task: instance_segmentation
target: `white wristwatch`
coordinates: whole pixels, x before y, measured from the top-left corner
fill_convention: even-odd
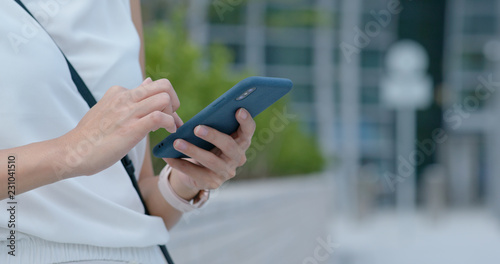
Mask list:
[[[210,192],[209,190],[201,190],[192,200],[188,201],[182,198],[176,194],[171,185],[169,181],[169,177],[173,168],[167,164],[161,171],[159,176],[158,187],[160,191],[165,200],[173,207],[178,210],[185,213],[200,208],[208,201]]]

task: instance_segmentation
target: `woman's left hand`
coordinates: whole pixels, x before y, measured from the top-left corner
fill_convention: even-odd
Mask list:
[[[232,178],[236,175],[236,169],[246,163],[246,157],[245,152],[250,146],[252,137],[255,131],[256,124],[247,110],[240,108],[236,114],[236,118],[240,125],[239,129],[231,135],[228,135],[206,126],[199,126],[194,129],[195,135],[206,141],[212,143],[215,147],[211,152],[200,148],[182,139],[177,139],[174,143],[174,148],[178,151],[192,158],[193,159],[176,159],[168,158],[164,160],[173,168],[172,173],[169,179],[173,189],[179,196],[187,200],[192,199],[200,190],[207,189],[217,189],[226,181]]]

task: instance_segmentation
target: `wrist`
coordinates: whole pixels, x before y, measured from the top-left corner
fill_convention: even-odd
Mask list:
[[[160,173],[158,182],[158,186],[159,190],[163,197],[172,207],[181,212],[185,213],[200,208],[208,201],[210,193],[209,190],[198,190],[195,188],[191,188],[185,184],[182,184],[182,181],[179,183],[177,192],[181,193],[185,197],[182,197],[174,190],[170,181],[172,174],[172,169],[168,164]],[[179,177],[172,178],[174,183],[182,177],[188,176],[180,172],[178,172]],[[195,193],[195,195],[191,194]]]
[[[183,177],[182,172],[179,171],[175,169],[172,169],[170,176],[169,175],[168,180],[173,190],[178,196],[187,201],[191,200],[202,190],[187,185],[185,184],[183,179],[181,178]]]
[[[52,139],[53,150],[53,154],[54,160],[58,162],[53,166],[53,167],[58,180],[61,180],[89,174],[85,168],[84,163],[84,157],[76,152],[77,146],[75,146],[74,142],[77,142],[75,133],[72,131],[58,138]]]
[[[46,158],[52,159],[53,163],[52,166],[53,172],[57,180],[62,180],[74,177],[76,177],[76,170],[74,165],[71,161],[68,151],[66,147],[67,142],[64,137],[52,139],[54,140],[49,141],[52,147],[51,153],[47,153]]]

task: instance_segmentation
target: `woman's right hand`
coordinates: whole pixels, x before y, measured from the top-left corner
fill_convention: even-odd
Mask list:
[[[65,146],[65,157],[58,173],[59,178],[66,178],[84,175],[92,175],[107,168],[121,159],[151,131],[163,128],[172,133],[183,123],[176,113],[180,103],[176,93],[170,82],[164,78],[153,82],[149,77],[138,87],[131,90],[118,86],[111,87],[97,104],[87,113],[73,130],[60,138]]]

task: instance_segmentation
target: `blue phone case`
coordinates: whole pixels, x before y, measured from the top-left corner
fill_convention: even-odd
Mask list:
[[[232,134],[238,129],[239,125],[235,117],[236,111],[241,108],[248,110],[252,117],[256,116],[290,91],[293,85],[291,81],[287,79],[264,77],[250,77],[241,81],[205,108],[179,128],[176,133],[170,135],[153,148],[153,153],[156,157],[167,158],[186,158],[187,156],[174,149],[173,142],[177,139],[181,138],[205,150],[210,150],[214,148],[214,145],[197,137],[194,133],[195,127],[199,125],[205,125],[227,134]],[[256,88],[243,99],[237,100],[244,93],[254,88]]]

